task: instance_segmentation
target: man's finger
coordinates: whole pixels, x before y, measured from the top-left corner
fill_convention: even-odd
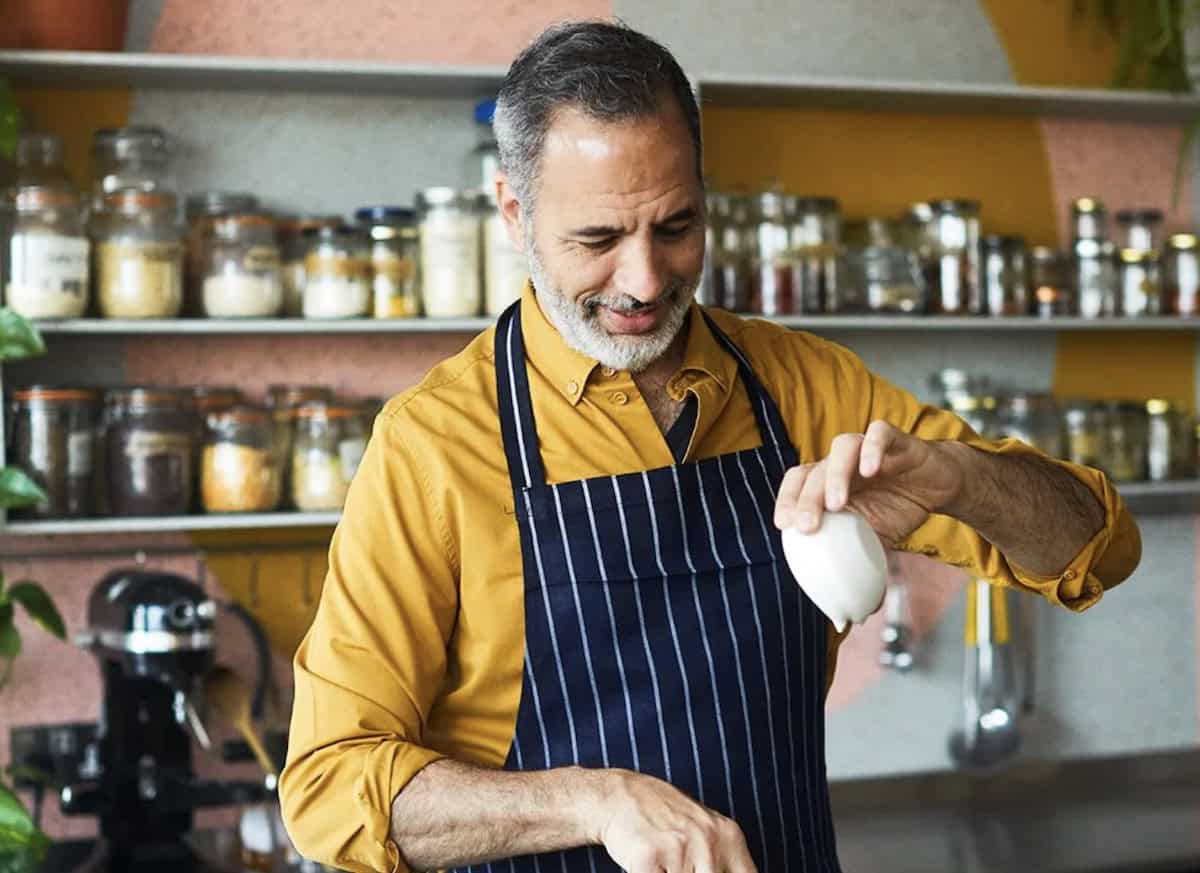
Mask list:
[[[821,462],[812,467],[807,476],[795,505],[794,523],[790,525],[805,533],[812,533],[819,529],[825,506],[825,488],[827,463]]]
[[[878,474],[882,468],[885,457],[895,444],[899,436],[903,436],[902,432],[884,420],[875,420],[869,426],[863,438],[858,464],[859,474],[864,478],[869,478]]]
[[[855,473],[859,466],[859,458],[864,439],[863,435],[847,433],[835,437],[831,446],[830,455],[826,458],[824,508],[830,511],[839,511],[844,509],[849,498],[850,487]]]
[[[781,530],[796,526],[795,514],[796,506],[809,473],[813,465],[802,465],[790,469],[786,472],[777,494],[774,522],[777,528]]]

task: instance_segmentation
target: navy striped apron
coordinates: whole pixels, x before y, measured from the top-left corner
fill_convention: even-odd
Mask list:
[[[826,665],[826,620],[795,584],[783,561],[780,537],[772,522],[775,496],[785,471],[798,462],[777,407],[737,347],[704,315],[715,336],[736,360],[764,444],[759,448],[637,473],[547,485],[533,416],[518,303],[501,316],[496,333],[496,364],[502,432],[514,494],[524,566],[526,644],[523,691],[507,768],[531,770],[571,765],[625,768],[656,776],[739,823],[760,873],[839,872],[825,771],[823,703]],[[608,873],[619,869],[601,846],[476,865],[497,873]]]

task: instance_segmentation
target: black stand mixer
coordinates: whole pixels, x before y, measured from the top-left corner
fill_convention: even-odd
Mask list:
[[[203,681],[215,660],[215,622],[219,606],[198,585],[179,575],[126,569],[109,574],[93,590],[88,607],[88,628],[76,641],[99,658],[104,686],[103,707],[95,738],[72,773],[80,778],[64,786],[59,801],[65,814],[98,816],[102,838],[93,854],[78,870],[100,873],[207,873],[224,869],[199,857],[185,840],[196,809],[262,801],[272,797],[275,781],[217,782],[196,779],[192,763],[192,738],[208,748],[209,739],[196,705],[203,700]],[[259,711],[269,675],[269,654],[262,630],[246,612],[235,606],[230,608],[246,621],[259,649],[259,681],[254,702]]]

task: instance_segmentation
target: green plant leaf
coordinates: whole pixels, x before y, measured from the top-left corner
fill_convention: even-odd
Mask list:
[[[61,640],[65,640],[66,636],[65,624],[52,599],[42,586],[32,581],[22,581],[11,586],[8,593],[13,602],[21,605],[33,621],[49,633]]]
[[[0,831],[7,833],[30,835],[37,831],[32,818],[19,796],[9,787],[0,782]]]
[[[32,323],[7,307],[0,307],[0,361],[39,356],[45,353],[46,349],[43,339]]]
[[[14,94],[5,80],[0,80],[0,155],[6,158],[12,158],[15,152],[18,137],[23,125],[22,116]]]
[[[48,499],[45,491],[22,470],[15,467],[2,467],[0,471],[0,508],[11,508],[35,505]]]
[[[14,658],[21,653],[22,643],[20,634],[14,623],[10,623],[0,626],[0,657],[7,658]],[[2,824],[2,818],[0,818],[0,824]]]

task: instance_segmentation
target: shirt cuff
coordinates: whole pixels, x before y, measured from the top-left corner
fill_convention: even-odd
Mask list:
[[[357,795],[357,800],[365,827],[371,857],[357,857],[349,859],[372,869],[392,873],[410,873],[410,869],[402,857],[398,847],[391,837],[391,810],[394,799],[420,771],[430,764],[445,757],[442,753],[410,743],[392,740],[379,743],[366,757]]]

